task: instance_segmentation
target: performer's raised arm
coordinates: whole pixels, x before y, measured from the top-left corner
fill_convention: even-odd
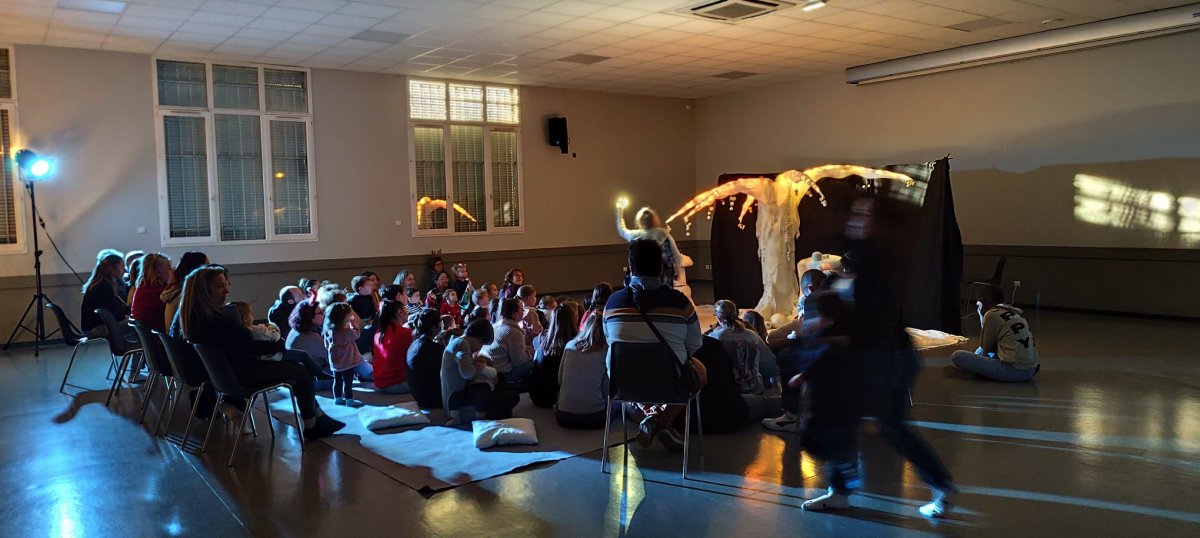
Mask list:
[[[621,196],[616,203],[617,220],[616,221],[618,234],[627,241],[631,241],[634,239],[632,231],[626,227],[624,219],[624,210],[628,205],[629,202],[627,198]]]

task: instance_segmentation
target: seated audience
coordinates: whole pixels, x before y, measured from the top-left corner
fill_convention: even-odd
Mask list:
[[[746,327],[753,330],[765,343],[768,336],[768,332],[765,320],[761,314],[754,310],[747,310],[742,313],[741,320]]]
[[[594,315],[584,322],[582,331],[564,347],[558,375],[559,390],[555,413],[556,420],[561,427],[572,429],[594,429],[603,427],[609,410],[606,406],[609,384],[607,369],[607,356],[608,348],[604,333],[603,315]]]
[[[351,283],[351,292],[346,300],[351,306],[356,314],[366,325],[370,325],[373,321],[379,309],[377,295],[377,290],[372,283],[371,279],[364,275],[359,275],[352,278]]]
[[[1008,382],[1022,382],[1031,380],[1040,370],[1039,356],[1028,322],[1023,318],[1021,309],[1003,303],[1003,293],[1000,287],[989,285],[982,289],[982,295],[976,303],[981,319],[981,344],[974,353],[963,350],[955,351],[952,355],[953,368],[992,380]]]
[[[488,310],[491,303],[491,297],[487,290],[483,288],[473,291],[471,302],[468,306],[466,317],[464,320],[464,325],[469,323],[475,319],[489,319]]]
[[[481,414],[488,419],[508,418],[520,398],[516,393],[495,389],[498,373],[481,351],[484,346],[490,344],[493,336],[492,327],[484,320],[475,320],[465,330],[463,335],[452,339],[442,358],[441,376],[443,404],[449,418],[447,425],[455,425],[469,423]]]
[[[581,331],[583,326],[592,316],[602,316],[605,305],[613,292],[613,286],[606,282],[601,282],[596,285],[591,296],[586,305],[586,309],[581,317],[580,326]]]
[[[413,341],[413,331],[406,326],[407,316],[403,304],[392,300],[384,300],[376,325],[373,349],[374,362],[373,366],[374,384],[382,392],[389,394],[404,394],[410,391],[408,380],[407,356]]]
[[[403,290],[404,301],[406,305],[406,310],[410,317],[419,312],[424,305],[417,287],[415,275],[411,272],[406,270],[401,270],[394,279],[393,284],[401,286]]]
[[[830,280],[827,274],[811,268],[801,275],[800,283],[802,293],[798,300],[796,317],[788,323],[769,332],[766,340],[768,346],[776,355],[778,378],[782,381],[787,381],[803,370],[806,359],[799,346],[806,301],[815,290],[822,289]],[[801,391],[784,383],[780,383],[782,412],[780,416],[762,420],[763,426],[770,430],[784,432],[796,432],[799,427],[799,416],[801,409]]]
[[[714,309],[718,325],[711,331],[710,336],[719,340],[734,360],[734,376],[743,394],[761,394],[764,389],[763,378],[777,375],[774,355],[756,332],[747,329],[738,318],[738,309],[732,301],[722,300],[716,303]]]
[[[701,419],[704,433],[725,433],[737,431],[744,427],[749,421],[761,418],[766,415],[767,401],[762,395],[742,394],[740,385],[735,378],[735,361],[720,341],[710,336],[705,336],[701,347],[695,354],[695,358],[703,364],[706,372],[706,384],[699,393],[698,410],[693,410],[692,422],[694,430],[698,432]],[[684,416],[680,414],[674,421],[674,426],[681,431],[685,426]],[[750,408],[752,403],[755,407],[753,414]]]
[[[681,365],[694,360],[692,356],[701,346],[703,342],[697,315],[690,299],[661,278],[663,269],[662,250],[659,244],[651,240],[636,240],[629,243],[629,286],[614,292],[610,297],[604,310],[605,332],[611,345],[620,342],[647,344],[665,342]],[[645,416],[639,426],[638,442],[647,447],[656,438],[670,450],[682,449],[683,436],[671,425],[682,409],[681,405],[643,405],[638,406]],[[652,330],[642,312],[651,313],[659,322],[653,324],[662,340]],[[621,360],[637,361],[639,357],[620,357]],[[703,369],[702,363],[696,370]]]
[[[771,350],[775,352],[789,344],[791,338],[799,335],[803,320],[805,300],[816,290],[822,288],[828,278],[826,274],[816,269],[810,269],[801,275],[800,284],[801,294],[798,298],[796,316],[788,323],[769,331],[766,341]]]
[[[274,323],[256,324],[252,309],[249,303],[241,301],[236,301],[229,304],[233,309],[238,317],[246,328],[250,330],[253,341],[270,342],[278,342],[282,341],[280,330]],[[268,355],[262,355],[258,357],[259,360],[274,361],[283,361],[284,352],[278,352]]]
[[[325,345],[328,351],[330,368],[335,374],[333,390],[336,404],[355,408],[364,406],[363,402],[354,398],[352,387],[356,369],[365,362],[357,346],[357,341],[361,334],[361,321],[348,303],[338,302],[329,306],[323,329]]]
[[[282,338],[286,340],[291,330],[289,320],[291,313],[295,307],[303,298],[302,290],[296,286],[284,286],[280,291],[277,299],[269,309],[267,319],[280,328]]]
[[[174,276],[171,283],[165,286],[159,297],[164,304],[164,323],[167,328],[171,327],[174,321],[180,300],[183,282],[190,273],[200,267],[209,264],[209,259],[204,253],[191,251],[183,254],[180,258],[179,262],[174,271]]]
[[[518,268],[513,268],[505,274],[504,280],[502,285],[499,289],[499,298],[504,299],[515,298],[520,287],[525,285],[525,277],[523,271]]]
[[[463,328],[457,325],[453,317],[449,315],[440,315],[441,330],[434,340],[443,345],[447,345],[452,337],[459,336],[463,333]]]
[[[121,297],[126,298],[127,304],[132,302],[128,294],[137,281],[140,274],[137,270],[140,270],[140,259],[147,254],[141,250],[131,250],[124,254],[123,258],[125,270],[118,281],[118,292]]]
[[[466,263],[457,263],[452,267],[453,277],[453,286],[460,300],[462,306],[467,306],[475,291],[475,289],[470,279]]]
[[[139,321],[154,330],[161,332],[166,332],[165,315],[166,306],[162,301],[161,296],[164,289],[171,284],[174,274],[169,258],[165,254],[155,253],[144,257],[142,263],[145,269],[135,283],[130,306],[130,317]]]
[[[524,314],[520,322],[521,327],[525,333],[527,344],[532,345],[534,339],[544,331],[545,324],[541,317],[541,312],[536,308],[537,302],[537,295],[534,286],[524,285],[517,292],[516,298],[520,300],[524,308]]]
[[[443,357],[446,347],[434,340],[440,329],[440,318],[436,312],[430,309],[423,309],[413,318],[414,340],[408,351],[406,360],[408,383],[410,389],[421,410],[442,408],[444,401],[443,389],[446,381],[441,378],[443,370]]]
[[[325,283],[317,290],[316,299],[317,304],[321,307],[323,311],[328,312],[330,306],[333,304],[347,301],[348,297],[345,291],[339,285],[332,283]]]
[[[438,281],[441,273],[445,273],[445,266],[443,258],[439,253],[435,253],[431,259],[429,267],[429,270],[431,289],[437,289],[438,285]],[[453,283],[451,282],[449,287],[453,287]],[[449,277],[448,272],[447,275]]]
[[[376,304],[376,315],[378,312],[378,304],[381,300],[380,293],[381,285],[381,281],[378,275],[371,271],[365,271],[360,275],[367,278]]]
[[[434,288],[427,293],[425,300],[425,306],[434,310],[441,311],[444,293],[451,288],[450,277],[445,271],[441,271],[433,275],[434,284]]]
[[[105,309],[112,313],[118,322],[122,322],[129,317],[129,309],[119,289],[121,279],[125,273],[124,258],[120,252],[110,249],[104,249],[97,256],[97,261],[88,279],[83,287],[83,298],[81,306],[81,329],[90,337],[104,338],[108,336],[107,331],[99,315],[95,313],[95,309]],[[136,341],[136,334],[130,328],[128,333],[119,336],[131,342]]]
[[[463,321],[462,310],[458,301],[457,291],[453,289],[448,289],[443,292],[439,312],[443,317],[448,316],[454,321],[454,327],[463,327]]]
[[[517,299],[511,298],[502,301],[502,306],[500,310],[501,320],[494,325],[493,339],[483,350],[484,354],[491,359],[492,364],[498,372],[504,376],[504,381],[509,383],[523,381],[528,377],[533,367],[533,351],[519,322],[524,316],[524,304]]]
[[[310,299],[316,302],[316,296],[321,286],[327,282],[313,278],[303,277],[298,280],[298,286],[302,291],[306,298]]]
[[[543,334],[535,351],[533,370],[530,375],[529,388],[530,398],[534,405],[543,408],[552,408],[558,399],[559,385],[559,371],[566,345],[576,336],[578,324],[574,309],[566,304],[560,304],[550,315],[549,329]]]
[[[536,310],[538,315],[539,321],[543,327],[549,327],[549,319],[552,313],[559,305],[558,299],[553,296],[546,295],[538,298]],[[535,341],[537,338],[535,334]]]
[[[312,375],[301,366],[284,362],[269,362],[257,360],[257,356],[279,352],[284,348],[280,342],[255,342],[250,331],[238,320],[227,314],[223,308],[229,289],[228,279],[222,267],[206,266],[192,272],[185,280],[179,311],[179,329],[183,337],[194,343],[212,345],[221,351],[240,383],[246,386],[262,386],[277,383],[287,383],[298,401],[306,440],[313,440],[333,434],[344,427],[344,423],[326,416],[316,404]]]
[[[285,361],[301,363],[315,378],[319,379],[317,390],[323,390],[330,387],[333,374],[328,370],[329,358],[320,330],[324,322],[324,313],[317,304],[309,299],[304,299],[297,304],[290,315],[288,322],[290,329],[288,336],[284,338],[285,349],[303,354],[304,355],[285,354]]]

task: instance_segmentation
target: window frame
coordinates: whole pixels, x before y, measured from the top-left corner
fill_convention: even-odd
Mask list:
[[[408,164],[410,193],[409,216],[412,223],[412,237],[455,237],[521,234],[525,232],[525,199],[521,125],[519,115],[516,123],[487,122],[487,106],[486,91],[488,87],[519,88],[519,86],[472,81],[461,81],[427,78],[407,77],[405,83],[405,103],[408,146]],[[456,125],[482,127],[484,164],[485,216],[488,229],[481,231],[456,231],[452,207],[447,208],[447,228],[422,230],[417,225],[417,201],[416,144],[415,129],[419,127],[442,128],[443,137],[446,196],[450,204],[456,203],[454,196],[452,137],[451,127]],[[491,158],[492,143],[490,133],[497,130],[515,132],[517,178],[519,222],[517,226],[498,227],[495,223],[493,168]],[[413,119],[409,82],[415,80],[446,84],[446,120]],[[481,121],[451,120],[449,92],[449,84],[477,85],[481,87],[484,97],[481,110]]]
[[[312,73],[310,68],[239,62],[230,62],[172,56],[166,57],[151,55],[151,76],[155,124],[157,174],[161,239],[164,246],[207,246],[315,242],[319,240],[318,231],[315,144],[313,124]],[[221,240],[219,194],[217,190],[217,162],[215,120],[216,115],[258,116],[262,151],[265,235],[263,239],[239,240]],[[209,235],[193,237],[171,237],[169,198],[166,170],[164,119],[169,116],[204,117],[205,125],[209,221]],[[276,234],[275,229],[274,208],[273,154],[271,150],[270,127],[272,121],[300,122],[306,124],[309,216],[310,231],[306,234]],[[159,104],[158,60],[181,62],[200,63],[205,65],[206,107]],[[216,108],[213,75],[213,65],[254,68],[258,70],[258,93],[259,109]],[[271,112],[267,111],[265,69],[305,72],[308,113]]]
[[[26,198],[22,195],[23,185],[21,174],[15,161],[15,151],[24,147],[24,142],[19,124],[17,71],[17,62],[15,48],[9,43],[0,41],[0,49],[7,49],[9,57],[9,78],[11,86],[11,98],[0,98],[0,108],[9,111],[10,119],[9,123],[11,144],[10,148],[12,161],[11,165],[14,172],[12,188],[13,192],[13,212],[16,236],[16,242],[12,244],[0,244],[0,255],[16,255],[29,253],[29,247],[27,239],[29,229],[26,224]]]

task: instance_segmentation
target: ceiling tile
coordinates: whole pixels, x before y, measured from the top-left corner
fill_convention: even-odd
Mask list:
[[[226,0],[208,0],[198,9],[201,11],[232,14],[236,15],[255,16],[261,15],[268,9],[267,6],[246,2],[242,2]]]

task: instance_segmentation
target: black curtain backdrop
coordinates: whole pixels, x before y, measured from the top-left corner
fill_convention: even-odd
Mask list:
[[[815,251],[841,255],[846,249],[843,226],[853,201],[860,196],[874,196],[891,211],[886,232],[899,287],[905,298],[903,315],[906,326],[940,330],[955,334],[961,331],[959,312],[959,290],[962,272],[962,242],[954,211],[949,174],[949,158],[931,163],[892,165],[884,168],[909,174],[917,183],[911,188],[884,181],[867,181],[854,177],[843,180],[822,180],[817,183],[828,203],[824,208],[815,194],[800,202],[800,234],[796,241],[797,260],[810,256]],[[739,229],[737,217],[746,195],[738,195],[731,205],[727,199],[716,207],[712,219],[711,242],[715,299],[732,299],[741,309],[755,306],[762,293],[761,265],[758,259],[756,234],[757,210],[748,214]],[[777,173],[760,174],[722,174],[718,184],[746,177],[774,177]]]

